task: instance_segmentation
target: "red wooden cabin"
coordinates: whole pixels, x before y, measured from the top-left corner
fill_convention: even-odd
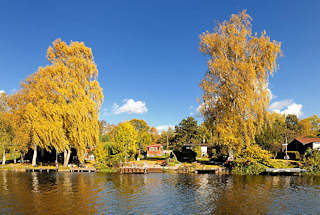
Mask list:
[[[161,144],[155,144],[147,146],[147,157],[161,156],[163,155],[162,146]]]

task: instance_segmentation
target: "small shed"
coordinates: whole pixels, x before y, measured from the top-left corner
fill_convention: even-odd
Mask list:
[[[160,144],[152,144],[154,145],[150,145],[146,147],[147,149],[147,157],[149,157],[162,156],[163,154],[162,145]]]
[[[209,145],[205,143],[194,143],[192,144],[184,144],[183,146],[183,150],[188,149],[195,151],[199,151],[197,152],[201,154],[196,155],[198,156],[206,156],[206,155],[210,156],[212,153],[212,146]],[[198,150],[197,149],[198,147]]]
[[[320,148],[320,138],[308,137],[298,137],[300,138],[295,138],[293,141],[288,144],[287,149],[289,151],[297,151],[302,155],[305,153],[308,148],[317,149],[319,150]]]

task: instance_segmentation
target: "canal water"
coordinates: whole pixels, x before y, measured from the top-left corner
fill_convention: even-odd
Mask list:
[[[162,174],[128,175],[93,173],[28,173],[22,172],[0,171],[0,214],[52,214],[56,215],[69,214],[273,214],[320,214],[320,177],[274,176],[227,176],[184,174]]]

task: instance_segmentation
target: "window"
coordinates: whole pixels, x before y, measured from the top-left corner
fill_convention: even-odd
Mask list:
[[[149,147],[149,151],[158,151],[158,147]]]

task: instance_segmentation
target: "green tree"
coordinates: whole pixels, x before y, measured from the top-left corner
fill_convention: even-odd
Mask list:
[[[286,141],[289,143],[290,142],[295,138],[301,135],[301,131],[302,129],[300,124],[299,126],[299,120],[297,116],[293,114],[287,114],[285,120],[286,125],[285,134]]]
[[[172,150],[174,145],[175,137],[175,131],[170,127],[169,126],[168,130],[164,130],[162,131],[159,139],[158,142],[159,143],[163,146],[165,146],[167,150],[171,149]]]
[[[185,144],[190,144],[201,143],[202,141],[201,133],[200,132],[199,127],[196,120],[192,117],[188,117],[188,118],[182,120],[179,124],[180,125],[175,126],[175,142],[174,149],[179,149]]]
[[[280,151],[281,147],[282,149],[282,144],[285,143],[285,137],[287,126],[285,120],[285,116],[277,113],[272,113],[268,114],[268,119],[265,123],[260,133],[257,133],[255,139],[256,143],[262,147],[262,148],[271,152],[275,154]]]

